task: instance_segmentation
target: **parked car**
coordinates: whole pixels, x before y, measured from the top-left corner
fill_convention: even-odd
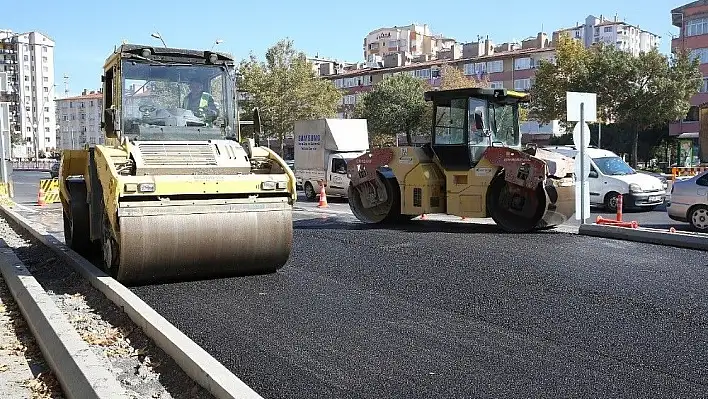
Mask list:
[[[636,170],[636,172],[645,174],[656,177],[657,178],[662,182],[663,187],[665,191],[668,190],[668,182],[667,178],[662,175],[663,174],[642,170]]]
[[[612,213],[617,211],[617,199],[621,193],[623,197],[623,209],[646,209],[651,210],[664,203],[666,196],[666,185],[658,178],[646,173],[638,173],[620,157],[612,151],[590,147],[587,151],[590,161],[590,173],[589,177],[590,203],[594,206],[601,206]],[[551,146],[543,148],[570,157],[575,158],[578,151],[574,146]]]
[[[687,222],[695,230],[702,232],[708,232],[708,170],[697,175],[687,179],[677,180],[673,182],[671,192],[671,198],[667,204],[667,216],[673,220],[681,222]]]

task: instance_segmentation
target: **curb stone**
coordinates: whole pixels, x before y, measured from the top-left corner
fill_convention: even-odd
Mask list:
[[[108,364],[99,359],[68,321],[45,291],[10,248],[0,238],[0,271],[40,348],[45,359],[57,378],[66,396],[70,398],[131,398],[120,385],[115,377],[110,373]]]
[[[625,240],[638,242],[708,251],[708,234],[695,233],[691,233],[679,231],[672,233],[666,230],[636,227],[636,229],[596,224],[584,224],[579,229],[579,234],[583,235]]]

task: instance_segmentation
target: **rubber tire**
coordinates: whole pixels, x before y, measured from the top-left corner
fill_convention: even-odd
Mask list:
[[[487,211],[496,224],[505,231],[509,233],[528,233],[537,230],[537,225],[542,216],[545,209],[545,205],[538,209],[533,219],[529,222],[522,224],[518,223],[519,217],[514,216],[516,223],[512,223],[505,220],[507,216],[500,212],[497,206],[500,193],[507,183],[504,179],[503,173],[494,177],[489,186],[486,201]],[[545,204],[545,194],[537,192],[541,204]]]
[[[607,211],[616,213],[617,211],[616,200],[618,196],[619,196],[619,193],[615,192],[609,192],[605,197],[604,202],[604,206]],[[613,198],[615,201],[614,200],[615,205],[613,207],[611,204]],[[625,207],[623,205],[623,211]]]
[[[696,205],[689,209],[687,213],[687,219],[691,228],[696,231],[699,232],[704,233],[708,233],[708,228],[701,229],[694,224],[693,219],[694,214],[698,211],[704,211],[708,212],[708,206],[702,205]]]
[[[390,224],[410,222],[417,215],[401,215],[401,202],[400,187],[395,178],[385,178],[382,173],[377,172],[377,177],[383,184],[387,192],[388,197],[392,204],[387,214],[382,220],[378,221],[369,220],[367,221],[361,219],[357,214],[352,203],[354,201],[358,198],[358,194],[352,184],[350,183],[347,196],[350,208],[353,214],[361,221],[370,224]]]
[[[311,183],[309,181],[304,184],[303,190],[304,189],[305,196],[308,201],[313,201],[317,198],[317,194],[314,189]]]
[[[93,246],[90,237],[90,222],[89,207],[86,201],[86,188],[85,184],[72,184],[69,186],[70,196],[70,201],[69,206],[71,214],[67,215],[65,210],[63,211],[65,244],[80,255],[85,257],[92,255]]]

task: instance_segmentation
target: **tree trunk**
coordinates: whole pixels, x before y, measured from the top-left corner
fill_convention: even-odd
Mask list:
[[[636,169],[638,162],[638,144],[639,128],[635,125],[632,140],[632,153],[631,166]]]
[[[279,153],[280,157],[284,159],[284,134],[280,133],[282,134],[279,134]]]
[[[407,146],[411,146],[412,144],[412,139],[411,130],[409,126],[407,129],[406,127],[406,134]]]

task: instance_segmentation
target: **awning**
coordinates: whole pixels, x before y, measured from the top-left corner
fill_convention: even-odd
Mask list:
[[[677,136],[674,136],[675,138],[680,139],[698,139],[699,137],[699,133],[697,132],[686,132],[688,133],[683,133]]]

